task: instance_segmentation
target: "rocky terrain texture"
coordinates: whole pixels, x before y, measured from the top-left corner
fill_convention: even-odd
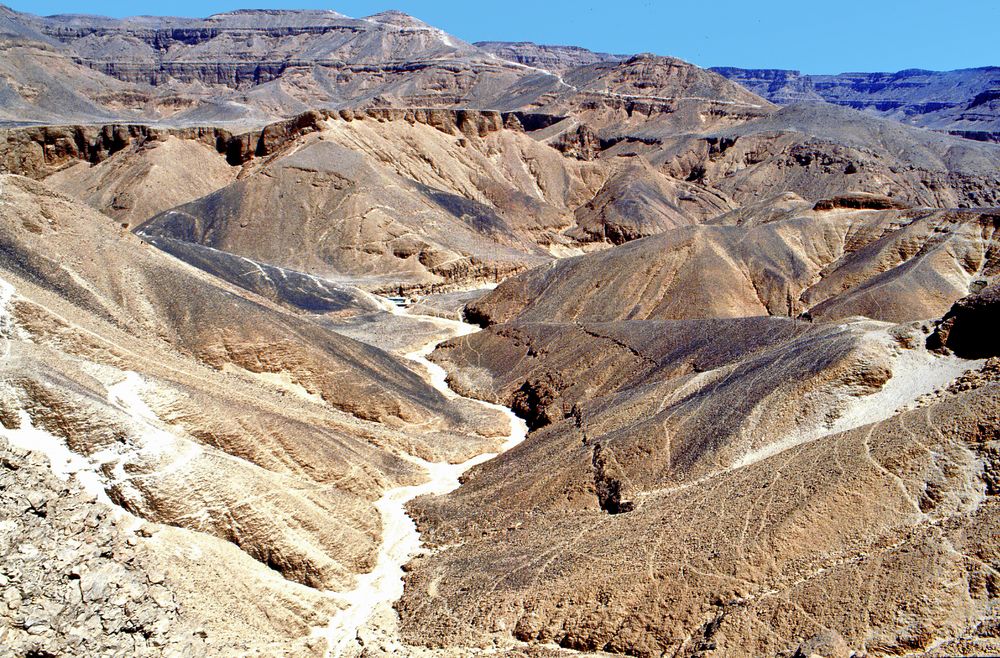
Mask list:
[[[592,196],[603,175],[600,166],[568,158],[524,133],[516,117],[495,112],[391,111],[374,111],[331,114],[317,124],[317,131],[296,141],[294,148],[217,191],[153,217],[138,230],[157,245],[203,246],[289,269],[332,279],[346,279],[369,288],[391,288],[409,279],[411,285],[499,279],[552,257],[546,247],[573,243],[560,233],[573,225],[573,209]],[[291,208],[285,198],[299,199]]]
[[[172,526],[215,544],[191,549],[214,555],[225,564],[205,574],[206,567],[192,567],[190,587],[239,580],[238,593],[251,603],[236,607],[267,638],[306,636],[337,603],[317,591],[348,589],[355,574],[370,569],[379,545],[381,519],[373,504],[387,487],[421,481],[422,469],[396,453],[459,461],[494,445],[506,430],[503,418],[443,396],[397,357],[342,336],[146,246],[115,221],[25,178],[2,176],[0,182],[3,299],[2,434],[23,447],[47,451],[54,465],[92,484],[93,494],[142,519]],[[261,621],[262,610],[279,603],[290,611]],[[201,610],[225,624],[219,609]],[[175,550],[180,544],[169,538],[163,550]]]
[[[489,644],[510,633],[522,641],[554,643],[571,649],[640,655],[990,655],[998,650],[995,588],[990,585],[1000,557],[996,540],[997,387],[994,339],[981,333],[974,340],[976,361],[923,347],[930,327],[922,323],[895,324],[862,319],[815,323],[773,316],[668,320],[555,317],[540,321],[527,314],[448,344],[434,356],[447,368],[458,391],[507,404],[524,415],[533,431],[525,443],[469,474],[463,488],[448,497],[415,502],[424,538],[440,550],[414,562],[400,606],[404,636],[420,642]],[[966,308],[996,309],[989,295],[960,301],[948,315],[958,319]],[[556,278],[545,294],[573,282]]]
[[[41,453],[14,448],[0,438],[0,503],[3,513],[0,523],[0,552],[3,556],[0,634],[6,656],[155,656],[232,655],[283,656],[292,650],[297,655],[322,655],[322,647],[302,638],[317,615],[332,613],[333,605],[303,588],[291,595],[281,578],[259,573],[260,582],[254,586],[240,578],[241,569],[253,569],[251,560],[229,544],[173,528],[148,523],[100,502],[93,492],[53,475],[49,460]],[[270,637],[265,643],[250,639],[254,637]]]
[[[984,141],[998,141],[1000,137],[1000,68],[994,67],[940,71],[912,69],[895,72],[856,72],[827,75],[804,74],[795,70],[773,69],[746,69],[735,67],[712,67],[714,71],[777,105],[824,102],[863,111],[909,124]],[[529,42],[480,42],[475,45],[505,60],[555,71],[565,71],[578,66],[627,60],[627,56],[593,52],[579,47],[541,45]]]
[[[397,11],[356,19],[329,11],[240,11],[203,18],[37,17],[0,8],[0,645],[17,655],[424,656],[974,656],[998,654],[1000,352],[995,337],[1000,260],[1000,145],[945,133],[990,130],[990,74],[905,74],[818,81],[733,71],[721,75],[668,56],[607,54],[522,43],[467,43]],[[821,103],[820,87],[843,101]]]
[[[0,636],[9,655],[93,655],[130,648],[137,655],[178,655],[204,651],[206,634],[187,628],[188,642],[177,646],[164,646],[182,634],[171,628],[179,622],[175,593],[163,585],[162,566],[148,563],[150,557],[138,546],[140,535],[120,526],[128,525],[81,490],[59,482],[48,469],[45,459],[2,445],[0,456],[1,479],[0,498],[4,514],[1,544],[4,561],[2,579],[4,600]]]

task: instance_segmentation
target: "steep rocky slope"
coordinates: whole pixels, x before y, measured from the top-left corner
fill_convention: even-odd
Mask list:
[[[715,188],[744,204],[782,192],[793,192],[814,201],[846,192],[867,192],[891,196],[906,204],[945,207],[997,205],[999,147],[903,126],[895,122],[868,117],[861,113],[825,105],[802,105],[785,108],[770,116],[705,135],[692,135],[667,139],[649,158],[675,177],[687,178]]]
[[[209,194],[233,181],[240,170],[228,164],[212,145],[169,135],[166,139],[146,142],[134,148],[121,151],[95,166],[81,161],[57,172],[46,179],[46,184],[80,200],[129,226],[134,226],[167,209]]]
[[[107,94],[125,94],[128,85],[93,71],[75,62],[56,42],[35,28],[24,14],[19,14],[0,4],[0,83],[0,125],[7,123],[41,123],[65,121],[78,121],[109,120],[116,114],[97,99]]]
[[[240,569],[281,572],[293,592],[298,584],[332,589],[348,589],[355,574],[370,569],[382,532],[375,503],[385,488],[422,481],[422,469],[394,454],[394,449],[428,458],[461,460],[497,443],[506,430],[504,418],[444,397],[398,358],[326,330],[309,318],[290,313],[154,250],[111,220],[24,178],[0,177],[3,302],[2,420],[5,436],[48,451],[54,468],[78,473],[99,497],[140,517],[231,542],[247,557]]]
[[[858,315],[894,322],[939,317],[977,281],[997,275],[999,217],[996,211],[870,210],[805,210],[768,222],[727,225],[725,215],[717,223],[679,229],[643,239],[604,252],[567,259],[505,281],[496,290],[466,308],[468,316],[483,324],[504,323],[516,318],[533,321],[582,321],[732,317],[771,315],[794,317],[807,312],[815,320],[833,320]]]
[[[563,157],[558,151],[527,136],[516,117],[493,112],[375,111],[335,113],[280,155],[218,191],[154,217],[140,228],[141,235],[185,259],[187,251],[203,246],[304,273],[386,289],[497,280],[550,257],[548,249],[574,243],[561,233],[574,225],[573,210],[592,197],[606,175],[604,167]]]
[[[639,655],[788,655],[814,647],[819,655],[890,654],[988,655],[997,650],[994,588],[988,585],[997,564],[995,488],[984,474],[995,472],[995,424],[998,388],[994,382],[886,420],[821,437],[735,468],[711,468],[701,479],[655,485],[637,475],[649,450],[665,453],[654,437],[673,444],[675,425],[645,428],[646,444],[629,445],[590,427],[588,413],[541,432],[521,450],[473,475],[460,494],[445,501],[424,501],[418,510],[441,552],[415,562],[401,607],[407,635],[428,642],[490,642],[493,636],[505,635],[577,649]],[[693,434],[715,419],[710,415],[688,430]]]
[[[999,396],[995,363],[933,353],[924,348],[927,324],[894,325],[866,320],[813,324],[780,317],[691,320],[516,321],[447,344],[436,355],[459,390],[512,405],[535,429],[524,444],[469,474],[465,487],[447,498],[418,500],[414,505],[425,537],[439,550],[414,562],[400,607],[406,637],[415,642],[488,644],[507,636],[579,650],[645,656],[672,655],[981,655],[996,652],[996,591],[988,583],[1000,560],[996,538],[996,446]],[[980,356],[996,355],[996,345],[981,342]]]
[[[13,656],[93,656],[232,655],[236,652],[262,656],[280,656],[290,649],[298,655],[321,656],[323,646],[308,638],[310,626],[335,610],[333,603],[308,588],[292,585],[273,572],[260,568],[236,547],[203,534],[148,523],[105,505],[74,481],[54,476],[44,453],[15,448],[0,437],[0,545],[3,604],[0,608],[0,633],[5,651]],[[244,578],[253,572],[256,583]]]

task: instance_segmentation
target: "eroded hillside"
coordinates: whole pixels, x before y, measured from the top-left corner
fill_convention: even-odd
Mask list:
[[[968,140],[829,104],[775,105],[736,81],[677,59],[525,44],[470,44],[398,11],[354,19],[329,11],[238,11],[205,18],[34,16],[0,8],[0,508],[0,646],[26,658],[51,655],[454,656],[975,656],[999,654],[1000,351],[996,343],[1000,207],[1000,145]]]

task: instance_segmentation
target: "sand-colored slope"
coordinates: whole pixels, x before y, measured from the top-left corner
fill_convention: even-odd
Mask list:
[[[373,504],[385,487],[413,482],[420,470],[381,449],[393,445],[427,458],[460,459],[495,444],[502,418],[443,396],[397,358],[339,335],[222,283],[151,248],[107,218],[22,177],[2,177],[3,224],[0,228],[5,280],[10,291],[5,308],[4,424],[15,429],[22,414],[90,463],[88,468],[114,502],[146,519],[200,531],[232,542],[252,557],[296,581],[316,586],[348,586],[356,572],[367,570],[379,540],[379,516]]]
[[[468,309],[478,321],[495,323],[517,318],[534,321],[597,321],[621,319],[672,319],[769,315],[796,316],[806,311],[816,319],[836,319],[859,315],[895,322],[940,317],[954,301],[968,293],[971,282],[996,269],[996,211],[850,211],[797,211],[775,221],[729,226],[718,224],[681,228],[602,252],[561,261],[550,268],[539,268],[509,280]]]
[[[633,655],[701,655],[708,649],[727,655],[789,655],[801,646],[826,646],[824,655],[887,654],[948,646],[959,655],[977,655],[997,649],[989,634],[995,595],[978,584],[1000,557],[992,528],[996,522],[993,443],[999,393],[989,374],[972,374],[948,393],[924,396],[984,364],[926,352],[917,329],[862,322],[818,327],[774,318],[744,320],[499,326],[450,345],[439,355],[460,389],[541,412],[531,420],[545,422],[519,447],[471,473],[465,487],[444,499],[417,501],[424,536],[442,549],[415,561],[401,606],[405,637],[416,643],[503,643],[517,640]]]
[[[162,141],[151,141],[117,153],[96,165],[79,162],[46,178],[46,185],[79,199],[107,215],[133,227],[165,210],[208,194],[234,181],[240,169],[228,164],[222,155],[205,143],[171,136]]]
[[[572,160],[515,129],[504,128],[499,113],[468,113],[473,119],[456,126],[454,113],[411,113],[362,113],[331,116],[319,131],[302,137],[231,185],[155,217],[139,229],[149,239],[189,242],[305,273],[354,282],[373,289],[493,280],[548,259],[547,245],[573,243],[561,233],[574,225],[573,211],[593,195],[604,176],[601,166]],[[176,243],[164,247],[184,258]]]

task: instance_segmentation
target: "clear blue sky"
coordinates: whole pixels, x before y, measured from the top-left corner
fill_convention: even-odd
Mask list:
[[[380,0],[175,0],[167,2],[104,0],[77,1],[53,0],[0,0],[17,10],[39,14],[86,13],[120,16],[143,14],[202,16],[238,8],[329,8],[356,18],[387,9],[400,9],[468,41],[487,40],[524,40],[544,43],[580,45],[595,50],[624,53],[649,52],[680,57],[698,65],[791,68],[811,73],[832,73],[848,71],[892,71],[906,68],[951,69],[1000,64],[1000,46],[996,31],[1000,21],[1000,0],[674,0],[606,0],[601,2],[561,0],[450,1]]]

